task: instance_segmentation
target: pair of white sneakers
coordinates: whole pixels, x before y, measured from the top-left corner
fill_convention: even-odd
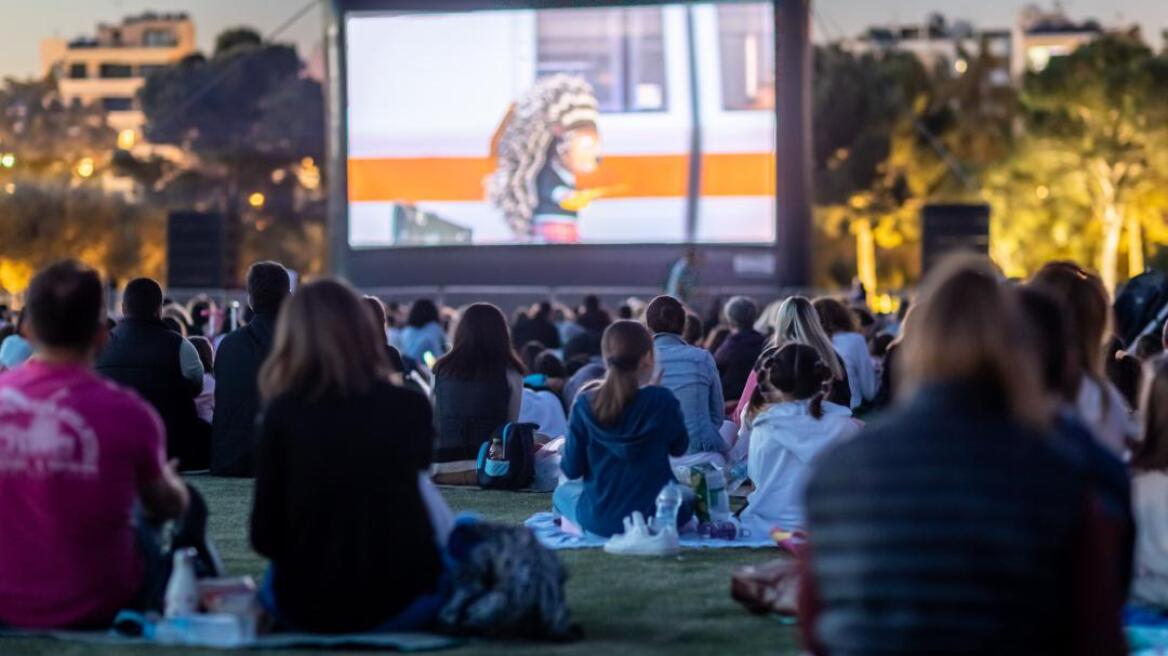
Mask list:
[[[655,531],[650,528],[641,512],[635,510],[631,516],[624,519],[624,532],[609,539],[603,548],[606,553],[617,555],[650,556],[674,555],[680,551],[678,530],[676,526],[666,526]]]

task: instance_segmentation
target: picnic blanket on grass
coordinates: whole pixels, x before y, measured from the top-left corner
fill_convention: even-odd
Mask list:
[[[464,641],[456,638],[428,633],[350,634],[333,635],[290,633],[275,633],[261,636],[247,643],[234,647],[216,647],[212,645],[197,645],[201,648],[236,649],[283,649],[302,648],[325,649],[354,648],[391,650],[401,652],[421,652],[442,650],[460,646]],[[154,645],[164,649],[177,646],[143,638],[122,636],[113,631],[47,631],[0,629],[0,644],[4,638],[32,639],[37,638],[92,645],[106,645],[112,647]],[[0,646],[0,653],[4,653],[4,649]]]
[[[555,514],[550,512],[539,512],[528,519],[523,523],[533,531],[542,545],[553,550],[576,549],[598,549],[603,547],[606,539],[588,536],[580,537],[563,532],[556,520]],[[748,548],[752,549],[767,548],[777,548],[775,541],[766,535],[753,536],[731,540],[704,538],[693,532],[687,532],[680,535],[680,546],[684,549]]]

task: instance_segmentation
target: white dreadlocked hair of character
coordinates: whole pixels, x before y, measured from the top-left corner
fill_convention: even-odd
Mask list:
[[[497,168],[485,181],[489,203],[502,212],[509,226],[520,241],[530,239],[534,208],[538,205],[536,177],[545,165],[552,142],[570,129],[587,126],[595,129],[599,115],[598,104],[593,88],[582,77],[557,74],[540,80],[520,98],[504,120],[497,146]]]

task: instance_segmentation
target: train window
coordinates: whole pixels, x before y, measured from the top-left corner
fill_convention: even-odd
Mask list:
[[[727,110],[773,110],[775,106],[775,60],[773,4],[769,2],[754,2],[739,4],[721,4],[717,6],[722,85],[722,96],[723,108]]]
[[[667,105],[665,59],[662,31],[662,7],[633,7],[537,12],[537,72],[540,77],[559,73],[581,75],[594,87],[602,112],[613,113],[665,111]]]

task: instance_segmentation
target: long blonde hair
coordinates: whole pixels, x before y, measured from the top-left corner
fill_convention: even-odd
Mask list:
[[[1028,331],[1016,297],[1001,285],[999,272],[987,258],[961,254],[945,260],[926,278],[913,311],[911,327],[905,331],[899,368],[899,395],[904,398],[917,388],[930,383],[959,382],[973,383],[1000,399],[1014,419],[1040,427],[1049,420],[1042,400],[1041,366],[1034,354],[1026,348]]]
[[[259,371],[259,390],[265,403],[284,394],[301,395],[313,401],[326,397],[345,397],[366,392],[378,380],[388,380],[393,372],[389,363],[383,335],[357,294],[347,283],[336,279],[322,279],[300,287],[282,307],[276,328],[272,350]]]
[[[774,347],[781,347],[789,343],[807,344],[816,350],[824,364],[831,370],[833,379],[844,380],[845,373],[831,340],[823,328],[818,314],[810,301],[803,296],[794,296],[787,299],[779,306],[770,345]]]
[[[600,424],[611,426],[619,421],[626,407],[636,395],[640,387],[639,375],[641,362],[653,353],[653,340],[647,328],[641,323],[629,320],[620,320],[610,325],[605,331],[602,338],[602,350],[606,365],[606,376],[595,388],[595,393],[591,400],[593,413]]]

